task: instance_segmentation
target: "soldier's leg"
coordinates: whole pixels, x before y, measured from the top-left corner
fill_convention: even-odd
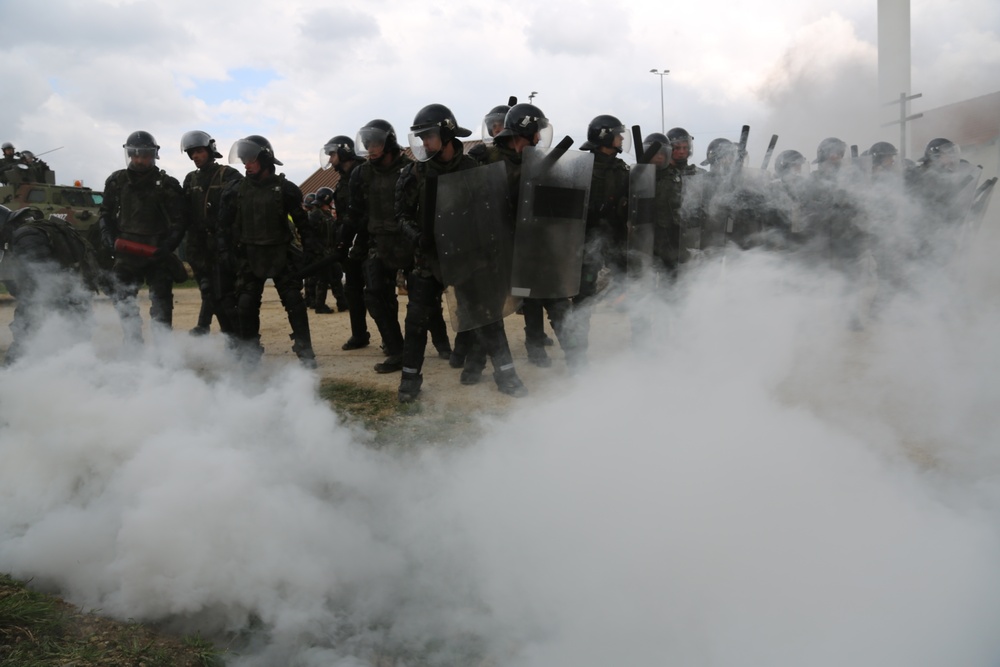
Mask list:
[[[367,317],[364,293],[364,277],[361,259],[348,259],[343,265],[345,276],[345,297],[348,307],[351,329],[351,336],[341,349],[348,350],[362,348],[369,344],[370,336],[367,326]]]
[[[522,303],[521,309],[525,325],[525,344],[529,361],[537,366],[544,367],[550,366],[551,362],[545,349],[545,341],[543,304],[541,300],[526,298]]]
[[[487,350],[480,340],[477,328],[457,333],[455,339],[456,348],[465,350],[463,371],[460,376],[460,382],[465,385],[471,385],[479,382],[486,364]]]
[[[439,295],[434,312],[432,313],[429,328],[433,345],[437,351],[440,358],[449,360],[452,350],[451,344],[449,338],[447,326],[443,314],[443,309],[441,296]]]
[[[316,305],[316,286],[317,280],[314,276],[310,276],[304,279],[304,291],[305,297],[304,302],[307,308],[314,308]]]
[[[291,329],[290,339],[293,341],[292,350],[303,365],[308,368],[317,368],[315,356],[311,343],[311,334],[308,321],[308,313],[302,294],[302,281],[292,277],[291,270],[286,269],[272,279],[282,304],[284,306]]]
[[[111,297],[115,309],[119,316],[123,330],[125,345],[141,345],[143,341],[142,330],[142,324],[137,299],[140,284],[142,280],[141,274],[132,265],[117,261],[113,269],[114,280]]]
[[[316,277],[313,287],[313,306],[317,314],[330,314],[336,312],[326,304],[327,293],[329,285],[328,278],[325,271]]]
[[[585,252],[581,275],[580,291],[572,300],[572,309],[566,319],[566,327],[568,335],[572,338],[575,353],[571,362],[567,359],[571,370],[578,370],[586,364],[586,356],[589,345],[589,334],[591,314],[597,285],[597,277],[602,265],[599,255]]]
[[[206,266],[200,264],[196,266],[192,264],[192,269],[194,273],[194,277],[199,289],[201,299],[201,303],[196,326],[188,332],[192,335],[203,335],[209,333],[212,320],[214,313],[215,305],[212,293],[212,286],[209,271]]]
[[[238,336],[239,324],[236,301],[236,277],[234,272],[228,268],[223,266],[216,270],[216,279],[219,283],[218,287],[212,287],[213,295],[219,295],[214,301],[214,313],[222,332],[230,336]]]
[[[263,348],[260,344],[260,313],[264,282],[248,269],[244,269],[239,275],[236,291],[236,303],[238,323],[238,335],[240,351],[249,362],[257,361],[263,352]]]
[[[476,330],[479,342],[490,356],[494,369],[494,376],[498,389],[503,393],[517,397],[525,396],[527,391],[517,374],[502,320],[500,320],[480,328]]]
[[[146,277],[151,305],[149,312],[151,320],[151,331],[162,329],[168,330],[172,328],[173,294],[173,279],[167,266],[166,262],[154,262],[149,265],[146,272]]]
[[[408,402],[416,399],[422,383],[421,373],[428,334],[428,326],[433,312],[439,303],[442,287],[433,276],[412,271],[408,283],[408,302],[405,320],[402,374],[398,395],[400,402]]]
[[[364,263],[365,279],[365,300],[369,312],[381,335],[383,349],[386,355],[386,360],[375,366],[375,370],[381,373],[398,372],[402,367],[403,335],[398,319],[398,300],[396,296],[395,270],[387,269],[381,259],[372,256]]]

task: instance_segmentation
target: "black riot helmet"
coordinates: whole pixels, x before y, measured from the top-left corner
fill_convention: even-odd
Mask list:
[[[737,153],[737,147],[731,140],[723,138],[716,138],[709,143],[706,154],[706,159],[700,163],[702,166],[713,165],[730,158],[735,158]]]
[[[507,113],[511,107],[507,105],[499,105],[492,108],[483,118],[482,137],[484,141],[489,137],[495,138],[504,128],[504,123]]]
[[[125,162],[127,168],[137,171],[145,171],[152,168],[159,157],[158,151],[160,147],[157,143],[153,135],[148,132],[139,130],[130,134],[123,146],[125,154]],[[150,163],[136,162],[133,161],[133,157],[146,157],[150,158]]]
[[[775,162],[775,171],[777,175],[781,176],[790,172],[797,167],[801,170],[804,166],[808,171],[808,162],[804,155],[795,150],[785,150],[778,155]]]
[[[269,141],[261,135],[250,135],[233,143],[228,160],[230,164],[245,164],[256,160],[260,161],[261,165],[267,168],[284,164],[275,157],[273,149]]]
[[[314,192],[305,195],[303,199],[302,206],[307,210],[311,210],[316,207],[316,202],[317,194]]]
[[[315,205],[320,206],[332,206],[334,199],[334,190],[328,187],[320,187],[315,194]]]
[[[593,119],[588,126],[587,141],[581,146],[581,150],[587,151],[601,147],[614,148],[620,153],[631,153],[631,134],[618,118],[610,115],[599,115]],[[617,137],[621,138],[620,143],[616,142]]]
[[[641,148],[641,154],[636,157],[640,157],[646,153],[655,142],[660,144],[659,150],[655,155],[650,156],[650,160],[661,168],[665,168],[667,159],[669,161],[670,142],[665,134],[653,132],[647,135],[643,141]],[[661,155],[664,159],[658,162],[656,158]]]
[[[344,135],[336,135],[323,145],[319,156],[321,168],[325,170],[329,169],[334,166],[331,161],[333,155],[337,156],[339,163],[349,162],[357,159],[354,140]]]
[[[873,144],[867,153],[871,158],[873,167],[890,166],[895,162],[894,158],[898,155],[898,151],[894,145],[888,142],[881,141]]]
[[[817,148],[817,156],[813,163],[816,164],[821,164],[835,157],[841,159],[843,158],[847,150],[847,143],[840,139],[835,137],[830,137],[821,141]]]
[[[924,155],[922,159],[923,162],[934,162],[939,160],[944,157],[950,157],[952,161],[957,162],[960,156],[960,149],[955,143],[948,139],[944,138],[935,138],[927,144]]]
[[[370,156],[371,149],[380,145],[383,149],[375,157],[380,157],[387,153],[398,153],[400,149],[394,128],[390,123],[382,119],[373,119],[357,131],[355,143],[356,154],[360,157]]]
[[[459,137],[467,137],[471,135],[471,131],[459,126],[453,114],[449,108],[440,104],[430,104],[421,109],[414,118],[408,138],[415,157],[420,161],[427,161],[433,157],[447,144]],[[433,148],[437,143],[435,137],[440,139],[440,146]],[[425,140],[429,142],[431,148],[424,145]]]
[[[518,136],[531,140],[531,145],[547,148],[551,145],[553,134],[553,129],[550,122],[544,115],[541,109],[534,105],[526,103],[519,103],[509,109],[504,118],[504,129],[495,135],[495,138]],[[535,140],[537,134],[539,140]]]
[[[215,141],[208,133],[201,131],[189,131],[182,136],[181,143],[181,150],[190,156],[189,151],[196,148],[205,148],[212,157],[217,158],[222,158],[222,155],[218,152]]]

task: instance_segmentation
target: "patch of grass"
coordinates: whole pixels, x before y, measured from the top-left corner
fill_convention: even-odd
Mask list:
[[[158,633],[147,627],[134,622],[122,623],[93,614],[82,613],[57,598],[30,590],[24,584],[4,575],[0,575],[0,667],[43,667],[70,665],[77,667],[133,667],[140,664],[146,667],[220,667],[224,664],[221,653],[208,642],[198,637],[179,638]]]
[[[319,396],[329,402],[336,410],[344,412],[359,420],[369,429],[375,429],[398,414],[401,408],[395,391],[371,386],[346,380],[330,378],[323,381],[319,389]]]

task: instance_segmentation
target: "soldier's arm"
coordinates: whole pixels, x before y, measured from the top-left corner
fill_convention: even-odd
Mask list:
[[[99,226],[102,245],[109,249],[113,249],[115,241],[119,235],[118,215],[119,211],[119,194],[117,188],[117,171],[106,180],[103,192],[103,198],[99,213]]]
[[[395,218],[403,234],[410,240],[415,242],[421,237],[422,227],[419,214],[419,182],[416,175],[414,164],[408,164],[401,172],[396,184],[394,209],[395,213]]]
[[[164,204],[168,225],[168,230],[158,247],[166,252],[171,253],[176,250],[179,246],[190,223],[190,212],[180,184],[176,179],[164,174],[162,180],[162,186],[164,190]]]

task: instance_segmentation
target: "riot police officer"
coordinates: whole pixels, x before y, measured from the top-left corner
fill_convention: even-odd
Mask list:
[[[548,148],[551,144],[553,136],[553,127],[540,108],[531,104],[519,103],[510,108],[503,121],[503,129],[494,134],[494,144],[486,153],[485,162],[504,161],[507,170],[511,201],[516,203],[520,201],[519,191],[523,150],[529,146]],[[525,344],[529,361],[539,367],[551,367],[551,361],[545,349],[547,337],[544,331],[544,316],[546,312],[567,359],[572,358],[577,349],[566,327],[566,320],[573,305],[568,298],[554,298],[548,299],[524,298],[521,309],[524,320]],[[518,213],[514,208],[512,215]]]
[[[146,257],[122,251],[116,252],[113,270],[116,284],[111,296],[121,320],[126,344],[142,344],[142,334],[137,297],[140,285],[144,282],[148,285],[151,304],[149,312],[155,334],[157,327],[171,329],[173,307],[172,288],[174,279],[169,262],[178,260],[170,258],[182,240],[188,223],[183,191],[178,181],[156,166],[160,148],[152,134],[140,130],[129,135],[124,146],[126,168],[113,173],[105,183],[99,223],[102,243],[113,251],[117,240],[153,246],[156,252]]]
[[[362,161],[356,153],[354,140],[344,135],[336,135],[323,145],[320,154],[321,168],[334,169],[340,175],[334,190],[334,207],[337,212],[339,226],[337,248],[345,278],[344,294],[349,314],[351,333],[349,338],[342,346],[343,350],[359,349],[368,346],[370,339],[367,323],[364,290],[363,262],[367,254],[367,237],[359,235],[351,216],[350,175]]]
[[[325,304],[328,290],[333,294],[337,311],[343,312],[348,310],[343,281],[343,269],[340,261],[327,261],[311,281],[308,277],[305,281],[307,308],[310,302],[309,296],[312,295],[312,306],[317,314],[330,314],[335,311]],[[311,210],[306,213],[314,234],[321,240],[324,256],[334,252],[337,241],[338,221],[334,216],[335,191],[328,187],[321,187],[316,191]],[[329,260],[336,259],[328,256]]]
[[[291,260],[294,238],[288,223],[289,217],[298,231],[306,259],[318,258],[321,253],[320,240],[313,235],[301,205],[303,195],[298,187],[276,171],[276,165],[281,165],[267,139],[259,135],[251,135],[234,142],[229,155],[230,164],[243,163],[246,178],[232,182],[223,194],[222,217],[223,227],[229,235],[223,247],[234,256],[237,269],[237,307],[241,351],[249,362],[257,361],[263,352],[260,342],[260,312],[265,281],[271,279],[285,309],[291,329],[292,349],[303,365],[309,368],[316,368],[306,307],[302,295],[302,283]]]
[[[375,365],[374,370],[380,373],[399,372],[402,368],[404,338],[399,322],[396,276],[399,270],[409,272],[413,263],[413,244],[403,233],[395,216],[395,191],[400,172],[413,162],[402,151],[392,125],[383,119],[374,119],[358,130],[355,144],[358,154],[367,159],[351,175],[351,221],[368,241],[368,253],[363,265],[365,304],[380,333],[386,359]]]
[[[414,268],[408,281],[409,299],[406,316],[401,380],[398,393],[400,402],[411,402],[417,398],[423,381],[421,372],[430,318],[439,301],[444,288],[434,229],[434,211],[429,209],[426,197],[428,179],[476,167],[476,162],[464,153],[464,147],[459,138],[469,136],[472,132],[459,126],[450,109],[440,104],[430,104],[418,112],[410,129],[410,145],[418,162],[407,166],[400,174],[396,196],[396,218],[415,242]],[[494,378],[500,391],[513,396],[524,396],[527,391],[516,372],[503,330],[500,324],[477,334],[494,364]]]
[[[599,115],[590,121],[587,131],[587,140],[580,149],[591,152],[594,156],[591,186],[586,225],[586,238],[579,294],[573,298],[572,335],[579,353],[567,360],[571,365],[571,370],[579,370],[585,362],[589,341],[590,313],[597,290],[598,273],[605,267],[611,269],[613,277],[623,277],[626,266],[626,255],[629,184],[628,165],[617,155],[631,151],[631,134],[617,117],[610,115]]]
[[[215,140],[206,131],[188,131],[181,137],[180,148],[193,162],[195,169],[186,175],[183,187],[190,215],[190,224],[185,241],[185,255],[200,289],[201,305],[196,326],[189,331],[193,335],[208,334],[213,316],[218,320],[221,331],[228,335],[236,335],[237,329],[235,286],[235,274],[230,266],[220,260],[219,235],[219,217],[222,193],[229,183],[240,180],[242,176],[239,171],[227,165],[219,164],[216,160],[223,157],[217,149]]]

